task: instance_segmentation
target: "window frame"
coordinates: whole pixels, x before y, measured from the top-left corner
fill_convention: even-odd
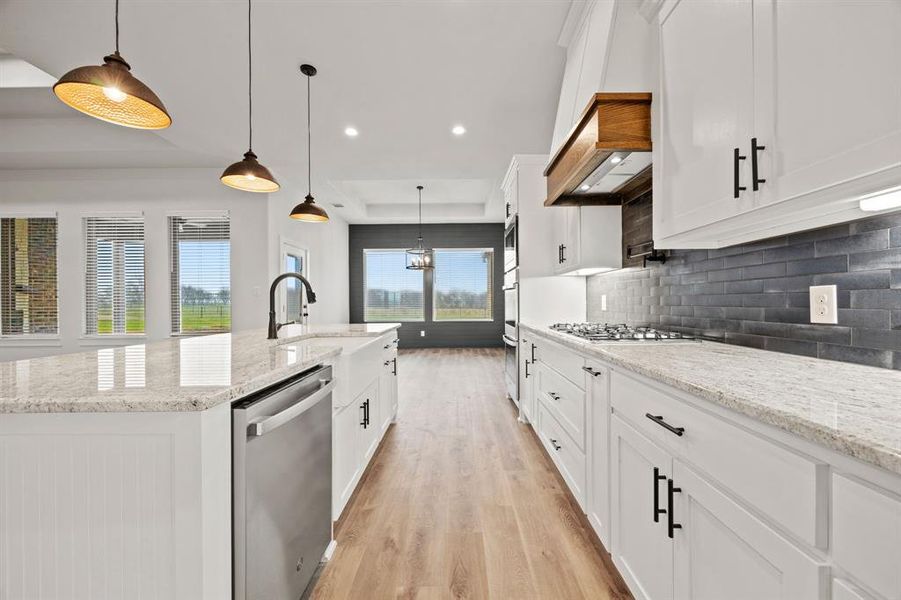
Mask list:
[[[222,212],[186,211],[166,214],[167,246],[169,273],[169,337],[193,337],[207,335],[213,335],[232,332],[233,318],[232,289],[232,227],[229,211]],[[176,279],[180,276],[176,267],[180,255],[173,252],[175,246],[172,234],[173,219],[224,219],[228,225],[229,263],[229,290],[230,294],[229,307],[229,329],[198,331],[182,331],[179,322],[179,331],[174,330],[176,324],[174,320],[176,302],[181,316],[181,307],[179,283]]]
[[[390,323],[394,322],[403,323],[424,323],[428,321],[426,311],[427,305],[425,297],[427,287],[425,275],[425,271],[418,271],[422,279],[422,318],[418,319],[399,319],[367,320],[368,296],[368,285],[367,262],[366,258],[368,252],[397,252],[405,254],[406,249],[398,248],[363,248],[363,255],[362,268],[363,280],[362,284],[363,304],[362,319],[364,323]]]
[[[60,234],[59,230],[60,222],[58,213],[54,212],[0,212],[0,219],[54,219],[56,223],[56,234],[55,238],[56,250],[55,254],[56,272],[56,333],[49,333],[7,334],[3,333],[2,323],[0,325],[0,346],[61,346],[61,335],[60,292],[59,277],[61,264],[60,259]],[[0,271],[2,270],[2,264],[0,264]]]
[[[433,274],[432,273],[431,284],[432,292],[431,321],[435,323],[473,322],[486,323],[495,321],[494,314],[494,271],[495,255],[494,248],[482,247],[455,247],[451,248],[433,248],[435,254]],[[441,252],[482,252],[491,254],[491,261],[488,268],[488,272],[489,288],[487,293],[488,297],[490,317],[486,318],[458,318],[460,319],[437,318],[437,308],[436,304],[438,296],[437,290],[438,268],[438,254]]]
[[[83,345],[95,345],[118,340],[142,340],[147,338],[148,325],[147,318],[147,226],[146,215],[142,212],[108,213],[99,212],[82,214],[80,218],[81,224],[81,282],[82,288],[81,333],[80,337]],[[89,219],[120,219],[141,220],[142,228],[143,261],[144,305],[143,315],[144,321],[144,330],[140,332],[114,332],[108,333],[88,332],[88,321],[87,317],[88,303],[88,293],[87,278],[88,262],[87,227]],[[126,324],[127,322],[127,305],[126,307]]]

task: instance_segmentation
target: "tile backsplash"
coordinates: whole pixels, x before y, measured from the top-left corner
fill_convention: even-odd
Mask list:
[[[722,249],[670,251],[667,264],[625,269],[592,277],[587,282],[588,320],[636,325],[649,324],[711,337],[725,342],[790,353],[901,370],[901,211],[858,221]],[[814,325],[809,322],[809,285],[838,285],[838,325]],[[606,311],[601,308],[606,295]]]

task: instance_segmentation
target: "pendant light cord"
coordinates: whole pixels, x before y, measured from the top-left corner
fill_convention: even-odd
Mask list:
[[[118,56],[119,53],[119,0],[115,0],[115,51]]]
[[[419,231],[418,236],[420,243],[421,248],[422,232],[422,186],[418,186],[419,198]]]
[[[249,150],[252,151],[253,126],[252,115],[253,106],[252,99],[252,56],[251,11],[252,1],[248,0],[248,102],[249,114],[248,118],[249,138]]]
[[[308,196],[312,196],[311,189],[311,81],[311,76],[307,74],[307,89],[308,101],[307,105],[308,137]]]

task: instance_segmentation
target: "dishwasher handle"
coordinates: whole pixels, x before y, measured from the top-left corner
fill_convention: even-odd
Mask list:
[[[276,414],[248,424],[247,431],[247,437],[260,437],[287,423],[305,412],[331,393],[336,384],[335,379],[320,379],[321,387],[315,392],[289,407]]]

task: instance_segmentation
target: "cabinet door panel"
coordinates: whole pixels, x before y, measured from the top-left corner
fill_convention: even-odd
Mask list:
[[[661,174],[655,178],[655,196],[663,200],[655,203],[655,237],[660,238],[683,232],[753,209],[748,160],[740,161],[740,180],[748,189],[737,199],[733,198],[734,164],[734,148],[742,145],[742,155],[747,155],[746,145],[751,136],[753,113],[753,13],[751,0],[694,1],[682,0],[660,17],[660,128],[654,149],[654,169]]]
[[[588,517],[602,543],[608,548],[610,547],[610,529],[609,514],[610,497],[609,454],[610,434],[609,369],[598,363],[589,363],[590,368],[598,375],[588,376],[588,411],[591,420],[589,448],[588,503]]]
[[[361,426],[363,410],[356,402],[342,408],[333,415],[333,520],[338,518],[353,491],[355,482],[359,473],[361,461]]]
[[[755,61],[757,69],[755,134],[767,149],[761,153],[761,177],[767,180],[761,187],[760,204],[774,203],[861,178],[890,168],[901,169],[901,2],[838,0],[812,3],[789,0],[755,0]]]
[[[658,485],[659,501],[665,503],[666,485],[665,480],[655,481],[654,467],[664,476],[670,476],[671,459],[668,454],[614,415],[611,420],[611,493],[612,555],[614,562],[637,600],[661,600],[672,598],[673,572],[672,542],[667,536],[666,515],[661,515],[658,522],[654,522],[654,486]]]
[[[821,599],[827,566],[817,563],[677,460],[673,464],[674,485],[682,491],[674,494],[674,521],[682,526],[674,531],[675,572],[674,576],[675,598],[679,600],[718,600],[724,598],[735,600],[750,600],[788,598],[795,600]]]

